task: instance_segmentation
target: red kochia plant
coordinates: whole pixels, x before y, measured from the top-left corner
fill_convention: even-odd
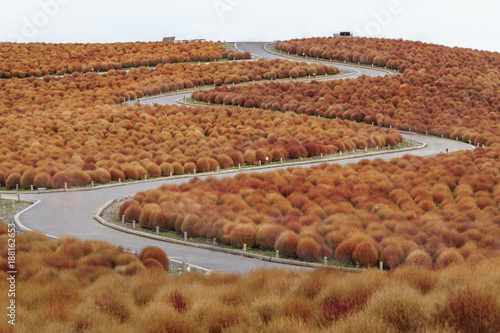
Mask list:
[[[297,245],[297,250],[296,248],[297,255],[300,259],[308,261],[316,261],[320,259],[321,255],[321,246],[317,242],[317,241],[310,237],[302,237],[299,241]]]
[[[296,255],[297,246],[299,241],[299,237],[298,236],[295,232],[291,231],[285,231],[279,236],[275,244],[275,250],[279,250],[281,255],[293,257]]]
[[[332,299],[326,299],[323,305],[323,315],[327,321],[333,321],[338,319],[343,318],[349,315],[351,311],[349,304]]]
[[[16,187],[20,185],[21,179],[21,174],[16,172],[12,172],[7,178],[5,182],[6,188],[7,190],[16,189]]]
[[[35,188],[47,188],[51,186],[51,178],[52,178],[50,174],[46,172],[40,172],[36,174],[33,180],[33,184]]]
[[[150,259],[154,259],[158,261],[163,267],[164,271],[169,269],[169,260],[167,256],[163,250],[157,247],[154,247],[150,246],[148,247],[143,248],[139,255],[139,259],[144,262],[145,260]]]
[[[132,221],[138,221],[140,217],[141,211],[141,206],[137,201],[133,200],[131,202],[130,200],[130,205],[124,210],[123,214],[127,220]]]
[[[247,247],[252,247],[255,243],[255,235],[256,229],[254,225],[250,224],[238,224],[232,231],[230,236],[230,240],[231,244],[241,249],[245,243]]]
[[[352,254],[353,260],[361,265],[369,267],[369,266],[373,266],[377,263],[378,257],[378,252],[373,242],[364,242],[357,244]]]
[[[180,175],[184,174],[184,167],[178,162],[173,162],[172,165],[173,171],[175,175]]]
[[[408,255],[405,261],[405,264],[412,265],[416,265],[425,267],[429,268],[432,267],[432,259],[430,255],[426,252],[422,250],[415,250]]]
[[[271,224],[264,224],[257,227],[256,238],[256,245],[265,250],[273,250],[275,246],[276,241],[281,234],[287,229],[281,225]]]
[[[25,189],[30,189],[33,184],[34,179],[36,175],[36,170],[34,169],[27,169],[22,175],[20,182],[20,186]]]
[[[465,262],[461,254],[455,249],[450,249],[452,248],[448,249],[447,249],[440,254],[436,261],[436,265],[439,269],[440,268],[446,267],[455,264],[464,264]]]
[[[55,174],[52,178],[51,183],[52,187],[56,189],[62,189],[66,187],[69,188],[73,185],[73,181],[69,175],[64,171],[60,171]]]

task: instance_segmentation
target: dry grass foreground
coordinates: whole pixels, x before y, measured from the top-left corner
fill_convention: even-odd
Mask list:
[[[243,275],[216,273],[208,275],[193,273],[172,277],[165,270],[169,258],[155,248],[144,248],[139,258],[107,243],[66,238],[53,241],[38,233],[28,233],[16,237],[18,274],[16,278],[16,327],[10,326],[5,318],[0,322],[0,332],[152,332],[333,332],[497,332],[500,322],[500,261],[496,259],[487,260],[475,265],[456,265],[440,270],[431,270],[413,265],[396,269],[387,274],[373,271],[352,275],[325,269],[304,273],[276,270],[256,270]],[[7,245],[6,224],[0,224],[0,290],[7,291]],[[2,292],[1,303],[4,308],[7,301],[6,292]]]

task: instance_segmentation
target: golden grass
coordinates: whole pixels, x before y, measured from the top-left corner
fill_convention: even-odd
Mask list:
[[[148,270],[137,257],[123,252],[107,243],[79,240],[67,237],[54,242],[33,233],[16,236],[20,244],[26,244],[26,252],[19,253],[18,264],[23,268],[16,281],[17,320],[16,332],[52,332],[56,331],[101,332],[294,332],[474,332],[497,332],[500,316],[500,286],[497,281],[500,274],[500,258],[490,258],[474,264],[453,265],[440,269],[431,269],[418,265],[409,265],[384,273],[374,270],[358,274],[349,274],[325,268],[306,272],[279,270],[256,270],[242,275],[219,273],[205,275],[195,272],[173,277],[163,270]],[[157,248],[144,249],[143,256],[160,258]],[[96,265],[100,255],[104,262],[116,263],[115,267]],[[4,321],[0,325],[1,332],[14,332]],[[6,235],[0,235],[0,249],[4,254]],[[76,265],[54,265],[54,263],[75,261]],[[7,281],[3,278],[0,282],[0,289],[7,289]]]

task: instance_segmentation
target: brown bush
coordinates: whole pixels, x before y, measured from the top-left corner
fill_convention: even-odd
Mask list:
[[[282,232],[276,241],[275,246],[275,250],[280,250],[280,255],[292,257],[296,256],[297,246],[298,246],[299,238],[295,232],[291,231]]]
[[[138,222],[140,217],[141,211],[141,205],[136,201],[134,200],[133,199],[123,212],[123,215],[125,215],[125,218],[130,221],[134,221]]]
[[[52,177],[51,182],[51,186],[56,189],[64,189],[66,185],[67,188],[71,188],[73,180],[72,179],[65,171],[61,171],[59,172],[58,172]]]
[[[238,224],[231,232],[230,236],[230,240],[231,244],[238,248],[242,248],[245,243],[247,247],[252,247],[255,243],[255,237],[256,229],[254,225],[250,224]]]
[[[163,269],[168,271],[169,267],[169,260],[167,256],[163,250],[157,247],[153,247],[149,246],[142,249],[139,255],[139,259],[144,262],[147,259],[154,259],[156,260],[162,265]]]
[[[175,162],[171,164],[173,169],[174,175],[180,175],[184,174],[184,168],[179,162]]]
[[[276,242],[278,238],[286,229],[286,228],[280,225],[272,224],[264,224],[258,226],[255,237],[255,242],[258,247],[265,250],[274,250]]]
[[[297,256],[301,259],[307,261],[318,261],[321,257],[321,246],[317,242],[317,241],[310,237],[301,237],[297,245],[297,250],[296,248]]]
[[[6,178],[5,182],[5,186],[7,190],[16,189],[16,187],[19,187],[21,183],[21,174],[17,172],[13,172]]]
[[[352,254],[352,259],[361,265],[368,267],[376,265],[378,258],[378,252],[373,242],[364,242],[357,244]]]
[[[31,187],[32,184],[33,186],[34,179],[37,173],[36,172],[34,169],[29,169],[24,172],[23,172],[22,176],[20,180],[20,186],[25,189],[30,189]]]
[[[415,250],[408,255],[405,261],[405,264],[412,265],[422,266],[427,268],[431,268],[433,264],[431,256],[426,252],[422,250]]]
[[[439,268],[447,267],[451,265],[457,265],[464,264],[465,262],[461,254],[455,249],[446,249],[446,250],[442,252],[439,256],[436,261],[436,266]]]

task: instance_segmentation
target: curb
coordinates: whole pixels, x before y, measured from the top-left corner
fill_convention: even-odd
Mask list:
[[[22,214],[33,208],[39,204],[43,200],[21,200],[21,202],[30,203],[32,204],[23,210],[14,215],[14,222],[21,231],[25,232],[39,232],[23,225],[19,218]],[[110,200],[106,205],[106,207],[101,207],[96,214],[95,218],[100,222],[101,219],[104,223],[105,226],[108,223],[97,215],[100,212],[112,203],[115,200]],[[192,269],[206,273],[210,273],[210,270],[196,265],[188,264]],[[44,233],[43,234],[52,240],[56,240],[60,238],[60,237]],[[180,261],[169,258],[169,261],[173,262],[179,265],[185,264],[185,262]],[[6,199],[4,200],[15,200],[13,199]]]
[[[152,237],[146,237],[145,233],[141,233],[141,232],[122,227],[112,223],[109,223],[100,216],[104,210],[112,204],[116,199],[111,199],[98,209],[94,215],[94,219],[101,224],[107,227],[123,232],[137,236],[139,236],[159,240],[163,240],[158,238]],[[195,269],[207,273],[211,271],[206,268],[190,264],[189,266]],[[175,262],[179,264],[183,264],[184,262],[176,260],[170,259],[168,260]]]
[[[309,268],[325,268],[325,267],[353,273],[362,272],[366,269],[335,266],[330,266],[322,264],[305,262],[266,256],[238,250],[229,249],[203,244],[198,244],[171,238],[134,230],[111,223],[108,222],[100,216],[104,210],[117,200],[112,199],[99,208],[93,218],[103,225],[122,232],[142,237],[175,244],[208,250],[230,254],[234,255],[238,255],[249,258],[276,263]],[[198,268],[207,272],[212,271],[198,266],[190,265],[191,267]]]

